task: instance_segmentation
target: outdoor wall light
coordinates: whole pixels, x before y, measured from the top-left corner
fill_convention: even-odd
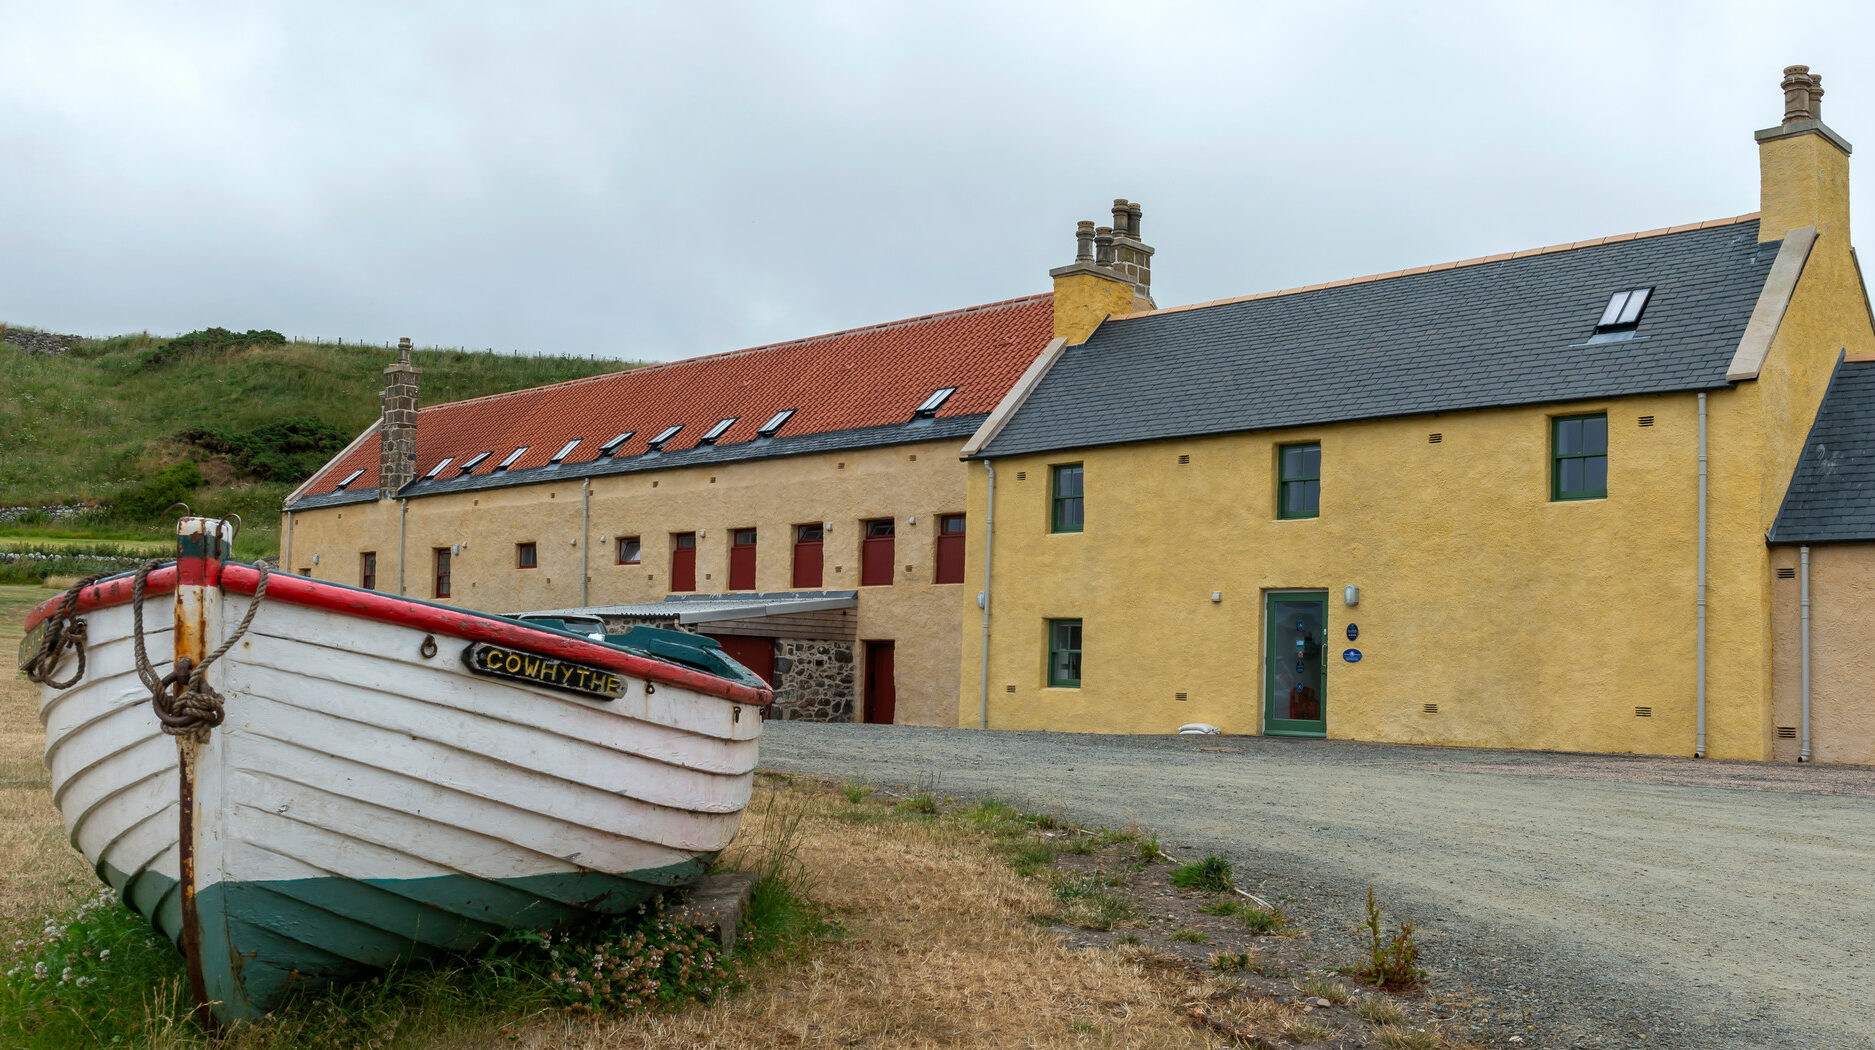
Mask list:
[[[1214,603],[1221,603],[1222,599],[1222,591],[1212,591],[1209,599]]]
[[[314,554],[312,558],[312,563],[315,565],[319,564],[320,560],[320,554]]]
[[[1349,585],[1344,588],[1344,604],[1351,607],[1358,605],[1359,599],[1359,587],[1354,585]]]

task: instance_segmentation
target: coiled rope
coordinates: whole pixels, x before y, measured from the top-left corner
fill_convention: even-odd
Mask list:
[[[185,657],[178,660],[169,675],[159,677],[147,655],[142,617],[145,586],[149,572],[164,562],[153,559],[140,566],[133,582],[134,655],[139,678],[151,694],[153,708],[165,733],[202,743],[207,741],[210,731],[221,724],[225,717],[225,699],[205,681],[207,670],[234,646],[249,629],[265,595],[269,574],[264,564],[257,564],[258,578],[252,602],[235,632],[197,666]]]
[[[70,688],[83,678],[86,667],[87,622],[71,616],[82,589],[118,574],[116,570],[107,570],[86,576],[64,593],[59,610],[45,621],[46,629],[38,649],[24,670],[31,681],[60,690]],[[67,648],[76,651],[77,665],[75,673],[64,681],[56,680],[53,676]]]

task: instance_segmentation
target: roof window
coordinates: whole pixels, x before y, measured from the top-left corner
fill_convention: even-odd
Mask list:
[[[512,466],[518,459],[528,451],[531,446],[522,446],[517,448],[506,457],[494,468],[494,472],[498,472],[506,470]]]
[[[771,437],[780,430],[795,412],[795,409],[787,409],[778,412],[759,428],[758,435],[764,437]]]
[[[1651,296],[1652,288],[1641,288],[1614,293],[1596,326],[1598,332],[1628,329],[1636,326]]]
[[[356,469],[336,485],[335,491],[344,489],[351,484],[364,473],[364,469]]]
[[[736,422],[739,417],[730,417],[721,420],[699,439],[699,445],[707,445],[712,444],[716,441]]]
[[[557,464],[563,461],[568,454],[580,443],[581,439],[576,438],[569,441],[558,450],[550,460],[550,464]]]
[[[946,387],[937,390],[915,409],[915,417],[929,418],[935,415],[937,411],[958,388],[952,387]]]
[[[635,432],[629,430],[621,433],[600,447],[599,452],[601,456],[610,455],[618,450],[632,437]]]
[[[462,464],[458,476],[466,475],[471,472],[492,454],[492,451],[485,451],[474,456]]]
[[[667,428],[648,442],[648,448],[654,451],[661,450],[684,426],[679,424]]]
[[[430,469],[423,479],[428,480],[436,478],[442,470],[446,469],[453,459],[453,457],[446,457]]]

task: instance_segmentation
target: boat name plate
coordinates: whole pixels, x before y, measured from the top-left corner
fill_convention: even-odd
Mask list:
[[[607,700],[619,698],[624,692],[624,678],[615,672],[487,643],[473,643],[463,651],[463,660],[471,672],[483,675],[511,679]]]
[[[27,632],[20,645],[19,652],[19,668],[24,671],[30,666],[40,647],[51,620],[50,618],[41,621],[31,631]]]

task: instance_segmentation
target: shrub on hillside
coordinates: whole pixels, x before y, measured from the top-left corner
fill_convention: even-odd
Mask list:
[[[349,435],[337,426],[309,417],[292,417],[265,424],[246,431],[234,431],[210,427],[192,427],[179,432],[177,438],[210,452],[228,456],[241,476],[266,481],[297,481],[309,476],[348,443]]]
[[[200,470],[193,462],[184,462],[162,468],[112,502],[113,516],[121,520],[142,522],[153,521],[163,517],[166,508],[175,503],[188,500],[203,480]]]
[[[252,330],[237,332],[217,327],[211,327],[175,337],[165,341],[145,353],[141,366],[146,369],[162,367],[188,355],[221,353],[234,348],[258,345],[283,345],[287,342],[283,334],[272,330]]]

